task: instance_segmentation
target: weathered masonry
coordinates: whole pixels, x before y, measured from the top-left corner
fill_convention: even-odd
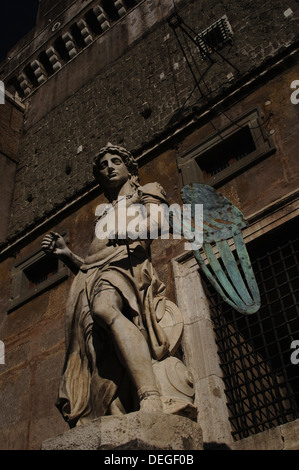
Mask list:
[[[0,339],[5,347],[5,364],[0,363],[0,448],[5,449],[38,449],[44,440],[68,429],[54,406],[64,355],[64,312],[72,277],[66,266],[47,258],[41,250],[41,238],[51,230],[63,235],[74,252],[84,257],[93,229],[95,209],[105,199],[92,177],[92,161],[98,149],[111,142],[126,146],[139,161],[141,183],[157,181],[165,188],[170,203],[181,203],[180,188],[195,181],[213,186],[242,211],[249,224],[243,234],[261,292],[262,304],[258,313],[246,317],[232,310],[218,296],[200,272],[191,252],[184,251],[184,241],[161,240],[153,243],[152,257],[159,276],[166,286],[167,296],[176,301],[184,316],[184,330],[180,357],[192,372],[205,447],[240,449],[298,449],[299,421],[298,365],[291,363],[292,342],[299,339],[298,302],[298,105],[291,103],[292,83],[299,79],[298,54],[298,5],[297,1],[270,0],[257,4],[250,1],[122,0],[75,0],[56,1],[40,0],[36,25],[8,54],[1,66],[0,80],[6,85],[5,104],[0,104],[1,225],[0,230]]]

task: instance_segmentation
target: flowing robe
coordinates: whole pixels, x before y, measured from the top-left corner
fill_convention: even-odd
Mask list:
[[[147,340],[152,357],[159,360],[168,354],[168,339],[158,322],[155,313],[158,306],[163,309],[165,304],[164,286],[159,279],[151,263],[149,252],[149,241],[137,240],[129,245],[130,261],[126,246],[118,245],[105,259],[83,264],[72,285],[67,302],[66,315],[66,356],[56,405],[71,427],[114,412],[113,403],[120,402],[126,413],[138,409],[136,393],[126,371],[116,355],[110,334],[94,322],[92,313],[93,297],[106,289],[114,289],[121,295],[124,307],[123,314],[134,323]],[[164,190],[158,183],[152,183],[138,188],[131,199],[140,204],[157,204],[166,203]],[[133,276],[129,268],[133,267]]]

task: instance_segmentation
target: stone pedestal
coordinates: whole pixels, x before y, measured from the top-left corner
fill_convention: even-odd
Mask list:
[[[128,449],[133,450],[203,450],[202,432],[199,424],[185,417],[160,413],[148,413],[139,411],[120,416],[107,416],[99,418],[87,424],[79,426],[53,438],[44,441],[42,445],[42,450],[124,450]]]

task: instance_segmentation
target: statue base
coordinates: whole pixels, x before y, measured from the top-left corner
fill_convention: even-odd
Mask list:
[[[98,418],[88,423],[69,430],[62,434],[44,441],[41,448],[43,450],[203,450],[202,430],[199,424],[185,417],[162,413],[150,413],[138,411],[124,415],[106,416]]]

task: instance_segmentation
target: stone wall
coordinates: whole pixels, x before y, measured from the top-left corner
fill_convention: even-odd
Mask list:
[[[0,105],[0,218],[1,222],[0,229],[0,243],[5,241],[7,233],[9,222],[16,170],[18,161],[18,154],[21,132],[23,124],[23,114],[24,108],[22,104],[16,101],[7,93],[5,96],[5,103]]]
[[[292,422],[281,425],[263,432],[235,442],[230,447],[231,450],[277,450],[287,450],[287,451],[299,449],[298,439],[299,437],[299,422],[297,420]]]
[[[132,43],[129,37],[129,27],[137,20],[139,9],[148,9],[146,19],[154,9],[159,10],[157,2],[143,2],[116,24],[40,87],[30,98],[25,122],[9,237],[13,238],[62,206],[69,200],[92,184],[90,164],[98,148],[110,141],[123,144],[138,155],[180,124],[182,118],[190,117],[205,104],[197,89],[192,93],[194,82],[172,31],[166,21],[166,17],[157,16],[155,26],[149,29],[144,23],[143,34]],[[218,2],[181,2],[182,8],[178,11],[185,22],[199,32],[226,13],[234,33],[232,46],[227,46],[220,52],[240,70],[240,78],[263,64],[270,58],[289,47],[295,41],[296,33],[294,18],[284,18],[285,4],[280,0],[271,0],[254,8],[251,2]],[[215,90],[211,97],[225,92],[235,84],[226,79],[233,69],[219,58],[205,77],[206,83]],[[291,0],[288,5],[296,14],[299,5]],[[208,66],[197,56],[199,67]],[[175,113],[185,104],[183,111],[178,117]]]
[[[206,78],[209,85],[214,84],[217,97],[242,86],[242,77],[255,79],[251,87],[246,87],[222,110],[201,116],[202,111],[206,110],[197,90],[192,93],[194,83],[171,30],[158,12],[159,2],[143,2],[25,99],[26,111],[22,137],[9,238],[9,242],[16,242],[32,228],[32,233],[2,257],[0,268],[0,338],[5,344],[5,363],[0,370],[0,401],[6,405],[0,408],[0,445],[2,449],[38,449],[42,441],[68,429],[54,405],[64,357],[64,318],[65,304],[72,280],[72,276],[8,314],[7,306],[11,293],[11,272],[15,265],[39,249],[42,237],[47,231],[68,232],[70,248],[80,256],[85,257],[92,234],[96,206],[104,200],[101,191],[94,189],[91,168],[92,159],[98,148],[110,141],[126,145],[140,160],[140,176],[142,185],[155,180],[164,186],[170,203],[180,201],[181,176],[178,171],[176,159],[250,109],[260,106],[263,117],[263,131],[273,137],[276,149],[274,154],[222,185],[221,192],[249,216],[298,188],[298,108],[290,102],[290,83],[299,77],[295,57],[281,60],[281,66],[257,80],[260,71],[268,71],[274,54],[290,51],[296,35],[294,18],[284,18],[285,3],[277,0],[265,1],[257,8],[250,2],[226,1],[200,1],[179,2],[181,17],[199,32],[226,13],[234,32],[232,47],[225,47],[222,51],[241,71],[240,81],[227,81],[227,75],[231,70],[227,63],[221,70],[213,66]],[[182,242],[162,241],[153,243],[152,256],[160,278],[166,285],[166,294],[173,301],[177,301],[171,259],[184,253]],[[213,402],[213,416],[204,423],[204,435],[229,445],[229,429],[216,408],[218,399],[225,410],[224,394],[219,394],[221,379],[217,374],[217,389],[214,395],[198,396],[198,403],[209,413],[208,403]],[[126,43],[129,24],[133,25],[139,8],[148,8],[147,19],[151,18],[150,29],[144,23],[142,35]],[[298,4],[291,0],[287,5],[298,13]],[[205,365],[199,355],[196,360],[202,369]],[[187,328],[193,332],[194,324],[192,317]],[[258,448],[255,436],[250,441]],[[219,425],[211,427],[211,418]],[[206,382],[213,380],[209,371]],[[184,132],[173,133],[185,126]],[[213,359],[214,366],[218,355],[214,353]],[[81,195],[90,188],[90,195]],[[232,447],[242,448],[242,442]]]
[[[19,250],[0,264],[1,295],[0,300],[0,338],[5,344],[6,365],[0,368],[0,401],[7,404],[0,409],[0,441],[3,449],[38,449],[42,441],[65,431],[67,427],[55,407],[55,402],[64,356],[64,320],[65,304],[73,276],[11,312],[7,315],[7,304],[11,294],[11,270],[18,262],[38,250],[44,233],[51,230],[61,233],[67,231],[71,250],[83,258],[86,254],[92,234],[96,206],[105,201],[101,193],[91,196],[89,201],[82,199],[81,203],[40,228]],[[233,118],[259,104],[264,114],[268,116],[268,100],[272,103],[272,116],[265,129],[275,129],[273,136],[277,149],[276,153],[221,187],[221,191],[228,197],[248,216],[298,187],[298,168],[296,171],[296,137],[297,133],[296,108],[289,100],[289,84],[297,74],[295,67],[268,82],[230,109],[229,115]],[[204,136],[215,131],[209,122],[195,129],[183,138],[177,139],[172,148],[166,149],[155,158],[143,162],[140,169],[140,177],[142,185],[152,181],[158,181],[165,187],[170,203],[179,201],[179,191],[182,184],[176,165],[176,157],[191,148]],[[183,241],[160,240],[153,243],[152,258],[160,278],[166,284],[166,295],[173,301],[177,301],[171,259],[184,253]],[[211,399],[214,408],[220,400],[225,401],[224,395],[219,393],[216,400],[214,395],[198,394],[197,401],[202,410],[207,410],[205,419],[202,423],[205,439],[216,441],[230,445],[228,438],[229,428],[224,430],[223,417],[216,408],[212,414],[208,414],[207,401]],[[217,127],[226,124],[226,117],[221,116],[213,122]],[[185,347],[185,359],[195,367],[195,363]],[[185,328],[194,334],[194,323],[193,318]],[[198,355],[196,360],[203,369],[202,355]],[[210,371],[206,380],[211,385],[212,378]],[[221,383],[221,377],[217,376],[217,388]],[[212,415],[216,425],[211,426]],[[215,352],[213,358],[216,364],[217,356]]]

